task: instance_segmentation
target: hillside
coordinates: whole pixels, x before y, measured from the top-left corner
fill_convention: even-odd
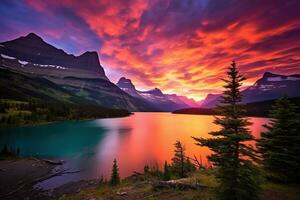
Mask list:
[[[97,103],[77,96],[58,85],[46,79],[33,75],[29,76],[9,71],[9,70],[0,68],[0,124],[5,125],[20,125],[42,123],[52,121],[69,120],[88,119],[112,117],[122,117],[130,115],[129,111],[121,109],[112,109],[97,105]]]

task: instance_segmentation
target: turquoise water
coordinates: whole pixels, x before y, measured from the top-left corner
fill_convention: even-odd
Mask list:
[[[141,171],[145,164],[157,164],[161,167],[165,161],[170,162],[173,155],[173,146],[176,140],[182,141],[186,147],[187,155],[201,157],[205,165],[206,157],[211,152],[206,148],[195,146],[191,136],[204,137],[209,137],[208,132],[217,130],[219,128],[212,123],[215,117],[211,116],[191,115],[178,115],[167,113],[135,113],[134,115],[124,118],[102,119],[88,121],[70,122],[63,122],[27,127],[22,127],[0,128],[0,148],[2,149],[5,144],[11,147],[20,149],[21,155],[55,159],[61,159],[66,161],[60,168],[72,170],[80,170],[80,173],[63,175],[59,177],[54,177],[39,184],[40,187],[48,189],[53,188],[72,181],[77,181],[83,179],[91,179],[98,178],[103,175],[109,179],[113,159],[116,158],[118,162],[121,176],[124,177],[131,175],[133,171]],[[259,137],[262,130],[262,125],[268,122],[268,118],[250,118],[253,124],[249,127],[255,137]]]
[[[0,129],[2,133],[0,137],[1,137],[0,146],[9,145],[9,147],[20,148],[20,154],[24,156],[28,156],[45,157],[49,158],[81,156],[88,154],[93,152],[94,147],[103,139],[107,130],[100,126],[94,126],[92,122],[88,121],[80,122],[63,122],[44,125],[27,127],[5,128]]]

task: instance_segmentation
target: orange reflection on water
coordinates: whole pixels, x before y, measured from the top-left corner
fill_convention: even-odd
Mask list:
[[[206,137],[210,137],[209,132],[218,130],[218,126],[213,123],[214,117],[202,115],[178,115],[167,113],[135,113],[134,115],[126,118],[106,119],[97,120],[96,123],[108,129],[107,135],[98,145],[96,160],[97,165],[96,173],[99,177],[101,174],[110,175],[111,165],[114,158],[118,160],[121,176],[126,176],[131,175],[133,171],[141,171],[146,164],[152,165],[156,163],[161,167],[166,160],[170,164],[174,149],[174,143],[178,140],[182,141],[186,148],[187,155],[191,157],[195,156],[206,164],[206,156],[211,153],[208,148],[196,146],[191,136],[208,138]],[[262,129],[262,125],[268,122],[268,118],[251,118],[252,125],[249,127],[255,137],[259,137],[260,133]]]

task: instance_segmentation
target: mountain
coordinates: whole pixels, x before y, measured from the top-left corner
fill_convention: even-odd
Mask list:
[[[0,99],[11,99],[21,101],[35,100],[44,102],[55,103],[61,103],[84,104],[94,104],[87,100],[81,98],[75,95],[56,84],[44,78],[33,75],[25,75],[20,73],[16,73],[9,70],[0,68]]]
[[[144,100],[129,95],[114,84],[109,81],[105,74],[104,70],[100,64],[97,52],[86,52],[79,56],[68,54],[61,50],[47,43],[40,37],[33,33],[31,33],[26,36],[9,41],[0,43],[0,67],[29,77],[33,75],[37,77],[45,79],[59,86],[73,95],[85,101],[89,101],[102,106],[113,108],[121,108],[133,111],[149,111],[156,110],[158,109]]]
[[[79,56],[76,56],[65,53],[63,50],[56,48],[48,44],[40,37],[33,33],[31,33],[26,36],[18,38],[14,40],[1,43],[2,47],[0,51],[2,53],[9,56],[13,56],[21,60],[24,60],[32,63],[36,63],[44,65],[50,65],[63,66],[67,68],[82,70],[86,70],[96,72],[104,78],[107,79],[104,72],[103,68],[100,64],[97,52],[86,52]]]
[[[242,91],[243,99],[243,103],[259,102],[262,101],[277,99],[284,96],[291,97],[289,98],[296,97],[300,97],[300,75],[294,74],[296,75],[288,75],[288,76],[270,73],[271,72],[265,72],[261,78],[255,82],[255,84]],[[216,94],[214,95],[210,94],[206,98],[201,107],[206,108],[211,108],[215,106],[218,102],[220,98],[221,94]]]
[[[189,107],[199,107],[201,105],[201,101],[199,102],[198,102],[191,98],[187,98],[186,96],[182,96],[175,94],[166,94],[167,97],[172,101],[178,104],[184,104],[188,106]]]
[[[272,106],[275,102],[274,98],[273,100],[262,101],[258,102],[247,103],[245,106],[246,111],[246,115],[250,117],[269,117],[270,111],[272,108]],[[177,110],[171,113],[176,114],[183,114],[202,115],[218,115],[218,114],[214,109],[210,108],[187,108],[183,109]],[[289,98],[289,99],[293,104],[297,106],[297,112],[300,112],[300,97],[291,97],[293,98]]]
[[[31,33],[26,36],[18,38],[7,42],[0,43],[0,52],[2,58],[7,59],[14,60],[14,58],[18,59],[18,62],[24,66],[26,66],[22,71],[29,72],[36,71],[37,67],[41,67],[44,73],[48,73],[54,74],[58,73],[64,75],[75,74],[76,76],[88,78],[90,77],[99,78],[103,79],[108,80],[105,74],[104,70],[100,64],[97,52],[86,52],[79,56],[75,56],[70,54],[65,53],[64,51],[53,46],[47,43],[40,37],[33,33]]]
[[[141,91],[137,90],[131,80],[124,77],[121,77],[117,83],[117,86],[124,91],[132,96],[145,100],[153,105],[154,105],[159,109],[165,111],[171,111],[182,108],[192,107],[196,105],[198,104],[194,101],[185,97],[176,95],[177,94],[164,94],[160,89],[156,88],[151,90],[145,91]]]
[[[136,89],[131,80],[129,79],[124,78],[126,77],[121,77],[117,83],[116,85],[121,89],[130,95],[134,97],[141,98],[142,98],[142,97]]]
[[[218,102],[220,97],[223,94],[208,94],[202,103],[201,107],[206,108],[214,107],[217,103]]]

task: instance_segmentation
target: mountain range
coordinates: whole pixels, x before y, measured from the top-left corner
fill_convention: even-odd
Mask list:
[[[297,74],[293,75],[287,75],[289,76],[284,75],[276,74],[268,72],[265,72],[261,78],[259,79],[251,86],[242,91],[243,99],[243,103],[248,103],[259,102],[277,99],[281,97],[286,96],[290,98],[296,97],[300,97],[300,75]],[[211,108],[215,107],[218,103],[222,94],[208,94],[201,106],[203,108]]]
[[[56,88],[60,88],[59,90],[67,91],[72,96],[82,100],[82,102],[87,102],[111,108],[124,108],[131,111],[149,111],[158,110],[156,107],[141,99],[129,95],[114,84],[106,77],[104,70],[99,61],[97,52],[86,52],[79,56],[68,54],[61,50],[47,43],[40,37],[33,33],[31,33],[26,36],[9,41],[0,43],[0,67],[10,71],[10,79],[18,79],[20,73],[23,76],[29,77],[35,85],[39,85],[37,81],[45,82],[49,81],[54,84]],[[27,91],[25,96],[36,100],[36,96],[30,96],[30,94],[36,94],[38,90],[46,89],[43,93],[47,96],[46,88],[41,88],[31,87],[25,88],[21,85],[14,87],[8,87],[5,91],[7,94],[9,89],[13,94],[21,94]],[[8,80],[2,77],[1,84],[8,86],[13,84]],[[51,99],[54,98],[50,96],[47,98]]]
[[[117,86],[125,92],[132,96],[146,101],[150,103],[160,110],[165,111],[172,111],[178,109],[192,107],[196,107],[200,105],[194,100],[188,98],[184,96],[179,96],[175,94],[164,94],[160,89],[156,88],[152,89],[153,90],[143,91],[137,90],[135,86],[130,79],[128,79],[124,77],[121,77],[117,83]]]
[[[123,77],[115,84],[108,79],[102,66],[101,66],[97,52],[89,51],[77,56],[67,53],[47,43],[40,37],[33,33],[26,35],[13,40],[0,43],[0,68],[1,72],[0,81],[0,98],[27,99],[31,99],[47,101],[59,101],[77,104],[91,104],[100,105],[105,107],[126,109],[130,111],[172,111],[183,108],[195,107],[208,108],[214,108],[220,100],[221,94],[208,94],[206,98],[201,102],[197,102],[184,96],[180,96],[176,94],[165,94],[160,89],[156,88],[146,91],[142,91],[137,89],[130,79]],[[242,91],[243,99],[243,103],[259,102],[277,99],[283,96],[288,96],[289,98],[300,97],[300,75],[288,75],[288,76],[266,72],[255,84]]]

